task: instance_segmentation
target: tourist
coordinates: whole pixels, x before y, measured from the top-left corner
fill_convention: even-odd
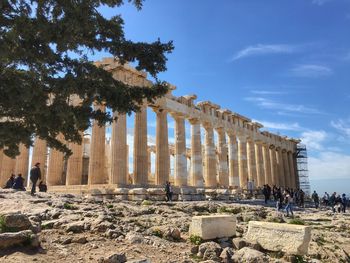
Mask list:
[[[4,188],[7,189],[13,188],[11,187],[13,186],[15,179],[15,175],[13,174],[12,173],[9,179],[8,179]]]
[[[172,190],[171,183],[167,181],[165,185],[166,199],[167,203],[168,201],[172,201],[172,193],[173,195]]]
[[[271,196],[272,189],[271,188],[267,183],[266,188],[267,186],[268,198],[267,196],[268,200],[270,200]]]
[[[312,195],[312,199],[314,202],[315,208],[318,209],[319,207],[319,197],[316,191],[314,191]]]
[[[262,192],[264,196],[265,200],[265,204],[267,204],[268,198],[268,190],[267,185],[264,185],[263,188]]]
[[[336,192],[335,192],[330,196],[329,201],[329,205],[330,205],[333,212],[337,211],[335,210],[336,198]]]
[[[304,208],[304,202],[305,194],[303,190],[301,188],[299,191],[299,206]]]
[[[328,193],[326,191],[323,197],[323,202],[325,206],[328,206],[329,205],[329,201],[330,197]]]
[[[343,193],[342,196],[342,212],[345,213],[346,212],[347,200],[345,193]]]
[[[342,199],[340,195],[338,194],[336,198],[335,199],[335,203],[334,210],[338,212],[339,213],[341,212],[342,208]]]
[[[26,190],[24,186],[24,177],[23,179],[22,174],[17,174],[19,175],[15,178],[14,183],[12,187],[14,189],[20,191],[24,191]]]
[[[39,179],[41,179],[41,176],[40,163],[38,162],[31,168],[30,173],[30,179],[32,183],[31,195],[34,195],[36,191],[36,184]]]
[[[293,201],[293,199],[288,191],[287,193],[286,191],[285,201],[286,199],[286,205],[285,210],[287,214],[286,215],[288,218],[289,216],[290,213],[292,217],[294,216],[293,211],[292,205]]]

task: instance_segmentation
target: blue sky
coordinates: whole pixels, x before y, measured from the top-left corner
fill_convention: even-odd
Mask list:
[[[168,57],[168,70],[158,76],[163,79],[177,86],[174,95],[198,94],[198,100],[209,100],[233,111],[244,115],[264,124],[265,129],[285,135],[302,139],[308,148],[309,160],[309,174],[312,190],[316,189],[320,192],[331,191],[350,193],[350,8],[350,0],[248,0],[221,0],[217,1],[201,0],[148,0],[141,11],[137,11],[133,6],[127,5],[117,9],[101,9],[106,16],[121,14],[125,22],[126,38],[136,41],[155,41],[158,37],[163,41],[174,40],[175,50]],[[150,135],[154,134],[154,130],[151,126]]]

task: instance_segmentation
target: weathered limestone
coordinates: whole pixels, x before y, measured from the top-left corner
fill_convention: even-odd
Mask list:
[[[156,109],[156,122],[157,120],[156,127],[156,163],[155,184],[159,185],[163,185],[169,180],[170,166],[170,157],[168,139],[168,131],[167,116],[167,112],[163,109]]]
[[[239,162],[239,173],[240,187],[243,189],[247,189],[248,175],[247,156],[247,147],[246,138],[243,136],[239,136],[238,148],[239,150],[238,154]]]
[[[221,186],[228,186],[229,184],[228,165],[228,152],[226,140],[226,134],[223,129],[219,128],[221,129],[217,129],[218,137],[218,147],[219,163],[219,167],[218,184]]]
[[[47,176],[47,185],[51,186],[56,185],[62,185],[66,182],[63,182],[63,176],[64,154],[60,151],[54,149],[50,149],[49,160]],[[57,139],[62,142],[64,138],[62,134],[61,134],[57,136]]]
[[[117,114],[115,111],[114,116],[118,119],[113,122],[112,126],[111,155],[111,177],[110,182],[114,184],[127,185],[127,173],[128,175],[127,166],[128,159],[127,156],[127,137],[126,118],[126,114]]]
[[[256,159],[255,157],[255,144],[254,140],[250,139],[249,139],[247,143],[247,148],[248,156],[247,154],[248,159],[247,164],[248,162],[248,171],[249,181],[254,183],[252,184],[256,187],[257,177]]]
[[[15,174],[18,175],[18,174],[22,174],[23,179],[24,178],[28,177],[27,176],[29,165],[29,150],[24,144],[20,144],[19,149],[20,153],[21,154],[16,157],[16,159]],[[1,163],[0,166],[1,168]]]
[[[264,168],[262,143],[259,141],[257,141],[255,145],[255,155],[256,163],[257,179],[256,186],[261,187],[266,183],[265,180],[265,172]]]
[[[229,158],[229,186],[237,188],[238,186],[239,188],[239,184],[238,155],[238,147],[236,137],[234,134],[229,133],[228,135],[228,139],[229,145],[228,143],[229,150],[229,154],[228,152]]]
[[[191,186],[199,187],[203,187],[204,185],[203,176],[202,155],[201,137],[200,124],[198,120],[199,119],[192,119],[190,120],[191,126],[191,176],[190,178]]]
[[[271,144],[269,151],[270,158],[272,181],[272,185],[279,185],[278,174],[278,169],[277,171],[278,165],[277,167],[276,152],[275,147],[272,145]]]
[[[285,187],[284,169],[283,159],[282,154],[282,149],[279,147],[277,147],[276,152],[277,163],[278,171],[279,185],[283,187]]]
[[[105,137],[106,139],[105,130],[105,126],[99,126],[95,120],[92,127],[91,143],[90,148],[89,172],[88,177],[88,185],[99,184],[103,184],[107,183],[108,178],[106,173],[105,175]],[[105,106],[99,105],[95,105],[95,109],[98,109],[105,112]]]
[[[186,147],[185,124],[184,118],[181,116],[177,115],[173,115],[173,116],[175,120],[175,166],[174,181],[176,186],[186,186],[188,182],[187,177],[187,166]]]
[[[16,159],[11,158],[6,155],[3,152],[2,154],[1,170],[0,179],[0,187],[3,187],[6,183],[9,178],[15,171]],[[1,159],[1,155],[0,157]]]
[[[231,237],[236,235],[236,220],[235,216],[229,215],[211,215],[207,216],[196,216],[192,217],[192,221],[190,225],[189,235],[196,235],[200,237],[204,240],[208,240],[218,238]]]
[[[292,152],[288,152],[288,160],[290,172],[291,182],[291,186],[292,188],[296,188],[297,184],[295,183],[297,182],[294,163],[293,154]]]
[[[284,169],[284,173],[285,183],[286,187],[291,187],[290,173],[288,161],[288,158],[286,150],[284,149],[282,152],[283,165]]]
[[[216,187],[217,185],[216,174],[217,170],[216,163],[217,162],[216,157],[215,147],[214,140],[214,132],[212,127],[208,125],[204,125],[205,131],[205,186],[208,187]]]
[[[256,242],[261,245],[264,249],[272,251],[282,251],[289,254],[304,255],[308,253],[308,249],[309,243],[311,239],[311,226],[305,226],[289,224],[274,223],[266,222],[250,221],[248,227],[248,231],[245,238],[249,241]]]
[[[134,141],[134,145],[133,158],[134,162],[133,163],[133,183],[137,185],[141,184],[142,185],[147,185],[148,182],[147,177],[148,168],[147,143],[147,109],[145,105],[143,105],[139,112],[135,113]]]
[[[265,177],[265,183],[270,185],[271,187],[273,183],[271,169],[271,163],[270,159],[269,146],[265,143],[264,142],[262,149],[263,157],[263,161]]]
[[[83,141],[82,144],[73,143],[69,143],[69,147],[72,152],[72,155],[68,158],[67,163],[66,185],[78,185],[82,184],[83,163]],[[83,138],[83,134],[81,131],[80,134]]]

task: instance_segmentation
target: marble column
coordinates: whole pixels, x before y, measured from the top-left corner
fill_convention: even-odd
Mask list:
[[[191,174],[190,183],[191,181],[191,186],[199,187],[203,187],[204,186],[203,181],[203,163],[202,156],[201,135],[201,128],[199,120],[195,119],[190,119],[192,120],[189,120],[191,124],[191,171],[190,169]]]
[[[284,187],[285,187],[284,172],[284,168],[282,154],[282,149],[279,147],[277,147],[277,152],[276,150],[277,155],[276,158],[277,156],[278,173],[279,186]]]
[[[0,187],[1,187],[5,186],[6,182],[15,171],[16,160],[15,158],[11,158],[6,155],[3,152],[2,154],[2,158],[0,170]],[[0,157],[1,159],[1,155]]]
[[[174,175],[175,185],[178,186],[186,186],[187,184],[187,167],[186,146],[185,125],[185,121],[183,117],[181,116],[173,116],[175,120],[175,171]]]
[[[214,139],[214,133],[213,128],[209,125],[204,125],[205,131],[205,160],[204,158],[205,164],[205,186],[208,187],[217,187],[217,182],[216,178],[217,174],[217,166],[216,168],[217,163],[215,146]]]
[[[272,181],[272,185],[277,185],[275,186],[279,187],[279,182],[277,174],[278,174],[277,166],[276,155],[276,150],[274,145],[270,145],[269,154],[270,154],[271,172]]]
[[[288,153],[288,160],[290,172],[291,183],[291,187],[294,189],[297,188],[297,183],[295,182],[297,182],[296,178],[295,167],[293,158],[293,154],[290,150]]]
[[[148,179],[149,181],[152,177],[152,160],[151,155],[152,153],[149,148],[147,154],[148,152]]]
[[[226,132],[222,129],[217,129],[218,137],[218,145],[219,165],[219,169],[218,184],[221,186],[228,187],[229,185],[228,164],[228,149],[226,139]]]
[[[263,151],[262,147],[263,147],[261,142],[257,142],[255,145],[255,155],[256,163],[257,177],[257,181],[256,186],[258,187],[262,187],[265,183],[266,185],[265,176],[265,172],[263,158]]]
[[[247,147],[248,155],[247,154],[248,160],[248,169],[249,181],[252,182],[253,182],[254,188],[256,187],[257,183],[257,171],[255,153],[255,143],[253,139],[249,139],[247,143]]]
[[[248,175],[247,153],[247,142],[246,140],[247,138],[243,136],[239,136],[238,139],[239,139],[238,144],[238,156],[239,168],[239,172],[240,188],[245,189],[247,189]]]
[[[41,176],[41,180],[46,183],[46,172],[47,166],[46,162],[47,158],[47,144],[45,140],[42,140],[38,138],[36,138],[34,142],[34,146],[33,149],[31,167],[32,167],[37,163],[39,162],[40,164]]]
[[[155,185],[165,185],[166,181],[169,181],[170,167],[170,157],[168,139],[168,128],[167,115],[167,111],[163,109],[155,109],[156,115],[156,163],[155,170],[156,168],[155,181]]]
[[[47,185],[49,186],[62,185],[64,184],[63,179],[64,153],[55,149],[51,148],[50,150],[48,167],[47,178]],[[60,134],[61,135],[58,135],[56,139],[62,142],[64,140],[64,136]]]
[[[126,185],[127,183],[127,135],[126,118],[126,114],[118,114],[115,112],[113,117],[117,117],[117,120],[114,120],[112,126],[111,150],[111,178],[110,183],[113,184]]]
[[[148,175],[147,177],[148,169],[148,165],[147,142],[147,109],[146,105],[141,107],[140,111],[135,114],[134,137],[134,141],[133,164],[133,183],[139,185],[148,185]]]
[[[69,143],[69,147],[72,152],[72,155],[68,158],[67,163],[66,185],[80,185],[82,184],[83,164],[83,139],[81,144],[73,143]],[[83,138],[83,132],[80,132],[80,136]]]
[[[263,161],[264,165],[265,181],[266,184],[269,184],[269,186],[272,186],[273,184],[271,169],[271,165],[269,149],[269,145],[264,143],[263,146]]]
[[[27,176],[29,167],[29,150],[24,144],[20,144],[19,149],[20,153],[16,158],[16,162],[15,173],[16,175],[21,174],[22,174],[22,177],[27,180]],[[1,163],[0,165],[1,167]]]
[[[289,167],[287,152],[285,149],[283,149],[282,154],[283,164],[284,170],[285,186],[287,187],[291,187],[291,181]]]
[[[88,185],[101,184],[106,184],[108,180],[107,174],[105,172],[105,145],[106,141],[105,126],[99,126],[97,121],[94,121],[92,127],[92,131],[90,149],[89,169],[88,176]],[[101,111],[105,111],[105,106],[96,105],[94,110],[100,109]]]
[[[228,151],[229,159],[229,186],[237,188],[238,186],[239,188],[239,178],[238,159],[238,150],[237,139],[235,135],[233,134],[228,134],[228,143],[229,153]]]

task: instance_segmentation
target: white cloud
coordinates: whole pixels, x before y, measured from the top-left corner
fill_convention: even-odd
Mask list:
[[[347,137],[350,138],[350,119],[346,120],[340,119],[336,121],[331,121],[331,126],[336,129],[342,134]]]
[[[324,149],[324,148],[322,144],[327,138],[327,134],[326,132],[322,130],[318,131],[313,131],[312,130],[308,131],[302,132],[301,137],[302,143],[306,145],[308,150],[314,150],[319,151]]]
[[[287,92],[277,91],[260,90],[259,90],[251,90],[250,92],[254,94],[261,95],[280,95],[287,94]]]
[[[259,55],[274,54],[287,54],[294,53],[300,50],[299,46],[283,44],[256,44],[258,45],[249,46],[239,51],[235,54],[231,60],[232,61],[240,59],[246,57]]]
[[[331,0],[312,0],[312,3],[320,6],[323,5],[328,2],[333,1]]]
[[[255,122],[261,123],[264,127],[265,128],[279,130],[299,131],[301,131],[306,130],[300,126],[297,122],[293,123],[282,123],[266,121],[252,120]]]
[[[326,179],[341,178],[346,178],[350,179],[350,155],[340,154],[342,153],[328,152],[323,152],[317,157],[309,157],[308,160],[309,177],[314,180]]]
[[[313,64],[302,64],[304,65],[300,65],[296,66],[290,70],[291,74],[298,77],[307,77],[312,78],[325,77],[329,76],[333,74],[333,70],[330,68],[326,66]]]
[[[287,104],[281,103],[268,99],[261,97],[246,97],[245,100],[254,102],[260,107],[266,109],[277,110],[285,112],[296,112],[306,114],[323,114],[317,109],[313,108],[304,106],[304,105],[291,104]]]

